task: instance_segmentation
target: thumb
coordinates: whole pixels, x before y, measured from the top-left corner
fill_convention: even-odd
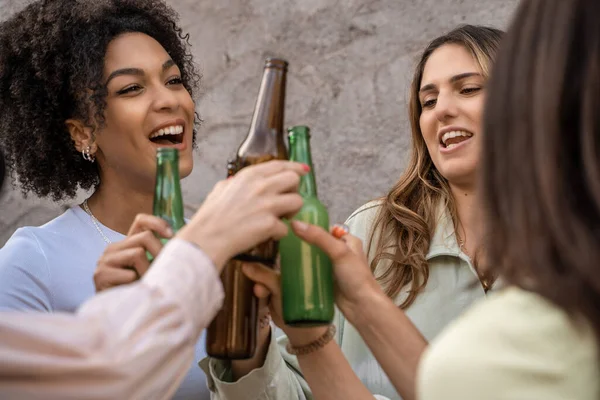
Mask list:
[[[254,282],[262,285],[270,291],[272,295],[276,296],[280,296],[280,288],[279,277],[278,272],[272,269],[263,266],[259,264],[251,263],[244,263],[242,266],[242,270],[245,275]]]
[[[337,239],[328,232],[318,226],[313,225],[298,221],[292,221],[291,224],[295,234],[306,242],[313,244],[320,248],[331,258],[332,262],[336,263],[340,261],[345,257],[349,255],[352,251],[344,241]]]

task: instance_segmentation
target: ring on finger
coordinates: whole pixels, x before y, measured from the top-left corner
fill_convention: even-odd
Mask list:
[[[337,224],[335,225],[334,225],[331,231],[331,234],[335,237],[339,239],[343,239],[341,238],[349,233],[349,228],[347,225],[343,224]]]

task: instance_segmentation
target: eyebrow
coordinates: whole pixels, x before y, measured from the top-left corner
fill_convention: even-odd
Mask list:
[[[481,74],[477,72],[466,72],[468,73],[464,73],[456,75],[450,78],[450,83],[455,83],[461,80],[474,76],[481,76]],[[436,88],[434,84],[428,84],[419,89],[419,93],[425,92]]]
[[[130,75],[138,76],[142,76],[145,74],[143,69],[135,68],[124,68],[112,72],[107,79],[105,85],[107,85],[113,79],[119,76]],[[162,68],[163,72],[175,65],[175,62],[171,59],[170,59],[163,63]]]

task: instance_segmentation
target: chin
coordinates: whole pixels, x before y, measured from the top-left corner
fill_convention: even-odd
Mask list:
[[[476,165],[467,165],[463,163],[463,165],[448,165],[444,168],[439,171],[445,179],[451,184],[458,185],[469,185],[475,184],[476,180],[477,170]]]
[[[180,179],[182,179],[190,175],[193,169],[193,156],[192,158],[190,154],[190,158],[186,157],[180,160],[179,167]]]

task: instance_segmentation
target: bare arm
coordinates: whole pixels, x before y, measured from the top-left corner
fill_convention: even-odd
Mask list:
[[[315,400],[336,400],[340,399],[357,400],[373,400],[374,397],[356,375],[336,342],[333,340],[322,348],[309,354],[303,355],[299,355],[297,358],[304,376],[310,387]],[[288,338],[294,346],[301,346],[311,342],[317,338],[311,337],[306,337],[302,339]],[[320,331],[321,336],[328,329],[323,327]]]
[[[408,318],[405,313],[394,304],[384,293],[380,292],[366,298],[360,302],[354,317],[350,321],[355,327],[383,369],[398,392],[404,400],[412,400],[416,398],[415,387],[417,369],[420,358],[427,346],[426,340]]]
[[[359,307],[349,313],[353,318],[348,320],[353,324],[387,375],[397,391],[404,400],[412,400],[416,398],[415,387],[417,369],[420,358],[427,346],[427,342],[401,309],[396,306],[382,291],[373,293],[358,303]],[[310,354],[298,357],[299,364],[315,398],[319,400],[339,399],[339,398],[360,400],[374,398],[354,373],[338,345],[333,340],[322,349]],[[307,339],[299,341],[298,346],[308,343]]]
[[[338,238],[317,227],[311,226],[300,227],[295,224],[294,231],[303,239],[320,247],[327,252],[333,261],[337,292],[336,303],[351,324],[353,324],[385,372],[399,394],[406,400],[415,399],[415,383],[417,369],[420,357],[427,346],[427,342],[405,313],[387,297],[371,273],[360,239],[347,233],[339,232]]]

